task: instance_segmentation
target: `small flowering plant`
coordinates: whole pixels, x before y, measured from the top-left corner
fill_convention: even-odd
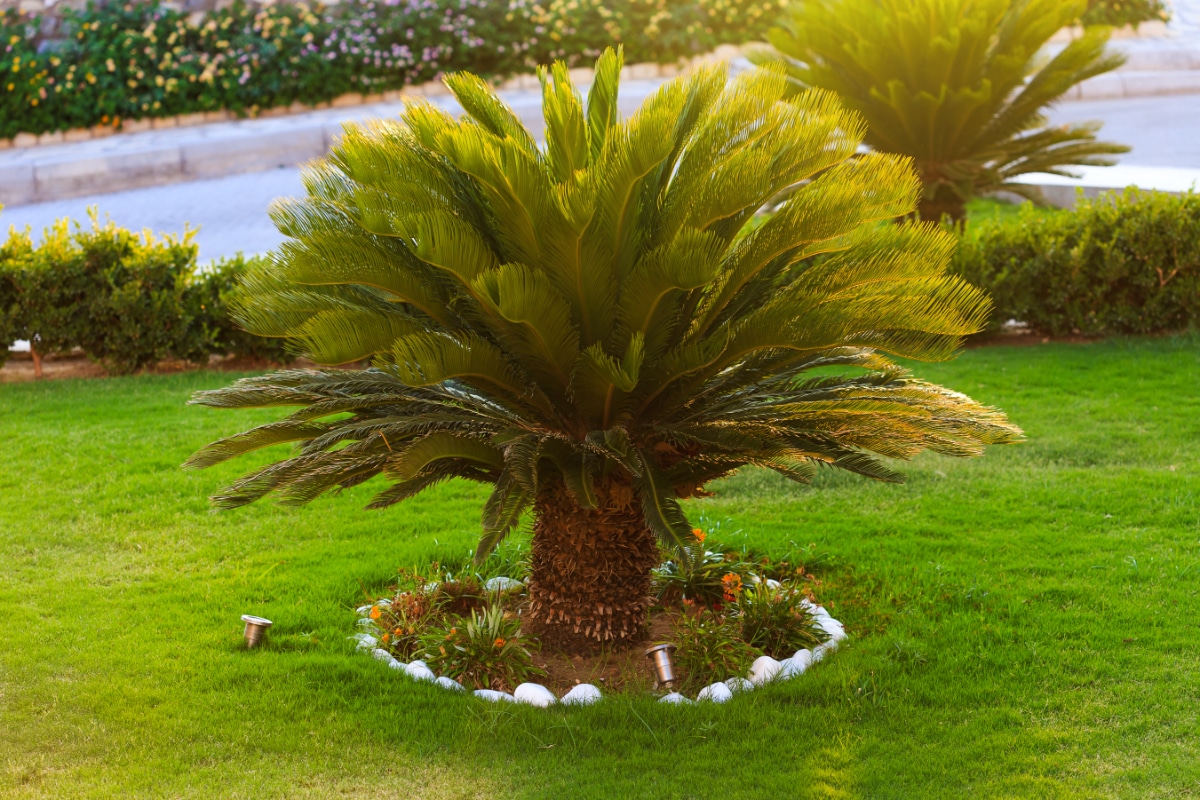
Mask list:
[[[380,646],[397,658],[405,660],[415,657],[422,647],[421,638],[427,629],[446,616],[446,599],[438,590],[429,591],[420,585],[407,591],[397,593],[388,604],[376,604],[371,607],[368,616],[379,631],[378,638]]]
[[[533,663],[532,651],[537,645],[521,634],[519,615],[494,603],[482,611],[472,611],[469,618],[457,617],[430,628],[421,639],[425,660],[434,672],[451,678],[472,689],[490,689],[511,692],[518,684],[546,674]]]
[[[723,553],[721,546],[710,543],[713,549],[705,548],[706,535],[701,529],[693,529],[694,542],[681,549],[654,571],[654,583],[658,602],[664,605],[683,604],[688,607],[702,607],[719,608],[736,600],[742,586],[754,572],[754,565],[742,560],[736,552]]]

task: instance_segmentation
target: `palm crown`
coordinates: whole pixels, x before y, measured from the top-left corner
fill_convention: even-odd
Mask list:
[[[801,0],[769,37],[775,51],[754,54],[758,61],[782,60],[796,85],[834,90],[848,107],[862,114],[868,125],[866,143],[876,150],[912,156],[924,185],[921,216],[937,221],[944,212],[959,222],[970,197],[1003,189],[1039,200],[1036,190],[1012,179],[1035,171],[1069,176],[1064,166],[1112,164],[1105,156],[1128,151],[1127,147],[1095,140],[1100,123],[1048,126],[1042,110],[1080,82],[1121,65],[1123,58],[1105,51],[1109,29],[1091,27],[1049,59],[1040,53],[1053,34],[1078,19],[1086,9],[1086,0]]]
[[[911,212],[920,189],[907,160],[881,153],[855,158],[863,125],[828,93],[810,90],[789,98],[785,73],[763,68],[728,82],[723,68],[709,67],[663,86],[624,122],[616,114],[620,54],[602,55],[585,105],[560,64],[541,72],[547,140],[541,148],[482,79],[463,73],[445,79],[467,113],[458,120],[425,101],[409,102],[402,120],[349,129],[331,155],[304,174],[308,197],[276,205],[273,217],[289,240],[244,286],[239,319],[252,332],[289,338],[318,363],[337,364],[371,357],[374,368],[357,371],[284,371],[196,395],[194,402],[219,407],[299,406],[290,417],[210,444],[188,462],[196,468],[280,442],[298,442],[297,454],[250,474],[215,499],[228,508],[274,493],[285,503],[300,503],[383,474],[388,482],[371,506],[385,507],[452,476],[493,484],[477,555],[484,555],[533,507],[535,520],[529,621],[558,644],[575,647],[636,637],[660,540],[678,545],[692,540],[679,500],[743,465],[756,464],[806,482],[820,463],[888,481],[899,477],[876,456],[907,458],[926,448],[961,457],[1019,435],[1001,414],[956,393],[913,379],[883,354],[941,360],[985,321],[989,304],[982,292],[945,273],[954,239],[933,225],[879,223]],[[789,186],[795,188],[776,213],[756,226],[755,212]],[[829,367],[860,368],[838,376]]]

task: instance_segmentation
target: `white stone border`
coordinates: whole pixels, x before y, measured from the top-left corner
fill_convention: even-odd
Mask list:
[[[811,649],[800,649],[792,656],[781,661],[764,655],[755,660],[746,678],[734,677],[710,685],[699,691],[695,701],[676,691],[661,697],[659,702],[674,704],[693,704],[700,702],[724,703],[741,693],[750,691],[773,681],[788,680],[803,674],[811,665],[822,660],[847,637],[843,624],[834,618],[822,607],[806,600],[802,603],[812,614],[818,627],[830,636],[828,641]],[[474,696],[492,702],[512,702],[539,707],[555,705],[588,705],[603,699],[600,690],[592,684],[577,684],[561,698],[557,698],[547,687],[534,683],[521,683],[512,694],[491,690],[474,690]],[[418,660],[408,663],[397,660],[385,649],[376,647],[378,640],[368,633],[360,632],[348,638],[356,642],[358,652],[367,652],[393,669],[417,681],[430,682],[454,692],[467,692],[460,683],[446,676],[437,676],[424,661]],[[369,615],[372,605],[358,607],[360,627],[376,627]],[[507,578],[493,578],[489,583],[512,580]],[[391,601],[381,600],[374,605],[389,605]]]

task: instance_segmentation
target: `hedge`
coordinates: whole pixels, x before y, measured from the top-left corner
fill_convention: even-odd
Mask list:
[[[37,356],[79,349],[114,373],[129,373],[168,358],[204,363],[210,354],[234,354],[276,361],[288,358],[282,342],[252,336],[238,329],[228,316],[228,300],[248,262],[243,257],[221,260],[199,272],[191,233],[159,239],[123,229],[110,222],[101,226],[93,216],[91,230],[62,220],[47,230],[43,241],[35,245],[29,231],[15,231],[0,248],[0,366],[8,358],[10,345],[18,339],[28,340]]]
[[[1144,22],[1169,20],[1170,14],[1162,0],[1089,0],[1089,7],[1081,21],[1084,25],[1136,26]]]
[[[231,7],[206,13],[197,21],[154,2],[65,10],[53,40],[42,40],[45,19],[11,10],[0,14],[0,100],[0,138],[109,124],[117,126],[124,120],[223,110],[245,114],[298,102],[319,103],[350,92],[377,93],[428,81],[445,71],[470,70],[490,78],[508,77],[555,59],[590,64],[606,45],[623,42],[627,62],[672,61],[722,45],[763,38],[785,0],[438,0],[349,0],[330,7],[281,4],[252,8],[239,1]]]
[[[1050,335],[1078,334],[1093,335],[1162,333],[1182,330],[1200,323],[1200,194],[1173,195],[1130,188],[1122,194],[1087,200],[1081,196],[1075,211],[1044,215],[1027,204],[1013,220],[973,223],[961,239],[954,266],[966,280],[991,291],[995,308],[992,324],[998,326],[1009,319],[1022,321]]]

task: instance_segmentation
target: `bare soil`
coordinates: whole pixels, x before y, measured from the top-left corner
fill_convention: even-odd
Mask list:
[[[537,680],[560,697],[576,685],[586,683],[592,684],[606,694],[612,692],[652,692],[656,687],[657,677],[650,659],[646,657],[645,650],[654,644],[670,641],[671,635],[671,614],[661,610],[651,612],[648,629],[644,637],[630,647],[614,651],[604,651],[590,656],[570,655],[545,649],[534,655],[534,664],[548,672],[546,677]]]
[[[213,356],[204,364],[175,360],[164,361],[144,370],[140,374],[170,374],[200,369],[206,369],[233,372],[265,370],[279,365],[260,359],[225,356]],[[46,356],[42,358],[43,380],[54,380],[110,377],[108,371],[101,365],[91,360],[80,352]],[[27,352],[12,352],[8,360],[0,370],[0,383],[12,383],[31,382],[36,380],[32,356]],[[312,366],[311,362],[298,360],[296,366]]]

